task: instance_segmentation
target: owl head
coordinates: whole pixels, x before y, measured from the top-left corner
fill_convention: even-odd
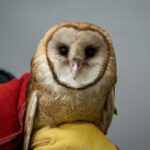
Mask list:
[[[110,37],[107,32],[103,29],[92,24],[86,23],[70,22],[68,23],[64,23],[57,25],[52,28],[45,34],[38,47],[33,58],[31,63],[32,73],[33,77],[37,79],[48,87],[50,85],[54,82],[58,85],[72,89],[85,89],[95,84],[101,80],[106,73],[111,74],[115,77],[115,73],[116,69],[115,56],[114,51]]]

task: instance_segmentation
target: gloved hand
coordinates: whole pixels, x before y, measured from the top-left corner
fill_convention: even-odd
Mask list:
[[[93,124],[89,123],[77,122],[73,122],[75,123],[69,123],[58,126],[60,127],[54,128],[45,127],[35,132],[32,138],[31,143],[31,148],[34,150],[117,150],[117,149],[105,135]]]

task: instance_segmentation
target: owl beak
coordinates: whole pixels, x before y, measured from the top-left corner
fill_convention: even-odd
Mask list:
[[[71,71],[73,75],[73,77],[75,80],[78,75],[82,67],[82,62],[80,61],[75,61],[70,64]]]

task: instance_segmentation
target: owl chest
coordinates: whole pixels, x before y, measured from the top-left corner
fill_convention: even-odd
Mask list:
[[[36,123],[39,127],[47,125],[52,126],[56,126],[64,122],[82,121],[86,121],[95,122],[97,125],[100,121],[101,111],[104,104],[104,98],[103,98],[99,95],[100,96],[95,95],[77,94],[64,94],[60,95],[41,95],[38,101],[38,105],[36,117]]]

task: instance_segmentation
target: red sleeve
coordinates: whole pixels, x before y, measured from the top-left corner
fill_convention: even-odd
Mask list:
[[[4,84],[0,84],[0,149],[5,150],[16,150],[18,145],[21,143],[23,135],[23,120],[25,108],[25,102],[26,84],[30,77],[30,75],[29,73],[24,75],[19,79],[14,79]]]

